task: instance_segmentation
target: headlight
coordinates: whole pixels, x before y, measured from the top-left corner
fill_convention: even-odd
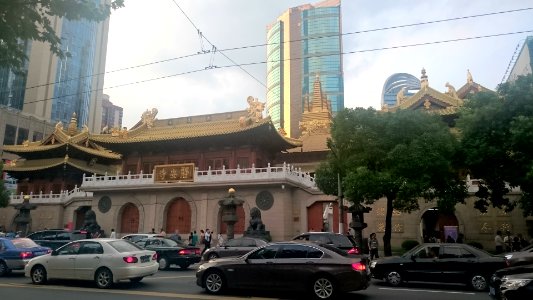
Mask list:
[[[505,258],[508,260],[512,258],[513,256],[513,254],[508,254],[504,256],[506,257]]]
[[[533,280],[529,279],[509,279],[505,277],[503,278],[502,279],[501,288],[512,289],[514,289],[525,286],[526,285]]]
[[[377,262],[378,261],[371,261],[370,266],[372,268],[374,268],[376,266]]]

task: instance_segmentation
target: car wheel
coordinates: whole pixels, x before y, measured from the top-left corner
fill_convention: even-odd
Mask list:
[[[485,277],[479,274],[476,274],[472,276],[470,278],[469,284],[474,290],[479,291],[483,291],[487,289],[488,285],[487,281]]]
[[[388,272],[386,275],[386,280],[390,285],[395,286],[400,286],[403,281],[401,274],[397,271],[393,271],[395,270]]]
[[[30,274],[32,282],[35,284],[42,284],[46,283],[47,279],[47,273],[44,267],[40,265],[36,265],[38,266],[33,267]]]
[[[186,269],[191,265],[187,264],[181,264],[179,265],[181,269]]]
[[[159,261],[159,268],[160,270],[164,270],[168,269],[170,265],[166,257],[161,257]]]
[[[312,283],[312,293],[315,299],[331,299],[335,296],[336,292],[335,284],[334,283],[329,277],[324,276],[320,276],[320,277],[315,278]]]
[[[130,278],[130,282],[133,283],[137,283],[141,282],[144,277],[136,277],[134,278]]]
[[[216,253],[212,253],[208,255],[208,260],[215,259],[219,257]]]
[[[98,270],[97,271],[95,275],[95,282],[98,288],[107,289],[105,288],[110,288],[113,284],[113,275],[111,271],[106,268],[102,268]]]
[[[221,294],[224,290],[226,286],[225,279],[224,279],[222,274],[218,271],[212,270],[214,271],[208,271],[208,273],[204,275],[204,280],[203,284],[207,292],[211,294]]]
[[[4,261],[0,261],[0,277],[1,277],[9,273],[9,271],[7,265]]]

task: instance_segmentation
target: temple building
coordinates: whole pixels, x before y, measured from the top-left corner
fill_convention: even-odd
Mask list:
[[[263,117],[264,103],[253,97],[247,97],[248,108],[244,110],[205,115],[157,120],[157,109],[147,110],[131,129],[115,128],[99,133],[90,133],[85,126],[79,131],[75,114],[68,125],[57,124],[53,132],[40,141],[4,147],[4,151],[17,155],[19,159],[5,165],[5,171],[18,180],[17,194],[12,196],[9,207],[0,208],[0,225],[7,229],[13,229],[18,206],[28,200],[34,209],[30,211],[29,230],[64,227],[75,229],[82,227],[86,211],[93,210],[100,226],[108,233],[113,227],[119,236],[129,233],[149,232],[153,229],[173,232],[177,228],[184,238],[192,231],[208,228],[218,233],[226,233],[226,226],[223,222],[219,201],[226,197],[230,188],[235,189],[235,195],[244,202],[237,209],[238,220],[234,227],[235,236],[243,234],[249,223],[252,209],[259,209],[264,223],[273,240],[287,240],[302,232],[313,230],[339,231],[339,207],[335,196],[326,195],[317,188],[314,179],[314,171],[330,152],[327,146],[332,120],[331,104],[317,76],[313,86],[313,97],[303,105],[304,111],[299,125],[302,136],[298,139],[289,138],[283,130],[277,129],[269,117]],[[392,245],[398,248],[405,239],[423,241],[425,233],[454,230],[468,241],[476,241],[492,248],[495,229],[509,229],[514,232],[526,233],[526,223],[519,210],[508,213],[492,208],[483,215],[473,208],[473,197],[464,204],[457,205],[455,214],[440,214],[434,204],[420,199],[420,210],[407,214],[394,211]],[[445,120],[451,120],[468,95],[487,89],[474,82],[469,71],[466,84],[457,90],[447,83],[448,92],[440,92],[430,87],[425,69],[422,74],[420,91],[410,96],[398,94],[398,105],[384,106],[383,110],[418,109],[442,115]],[[368,226],[364,235],[375,232],[380,236],[384,233],[385,201],[376,201],[364,219]],[[344,231],[348,230],[349,214],[344,213]],[[468,180],[472,194],[476,190],[476,180]],[[514,189],[509,197],[518,197],[520,192]]]

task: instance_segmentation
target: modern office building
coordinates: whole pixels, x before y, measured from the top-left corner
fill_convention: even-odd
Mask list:
[[[387,78],[384,84],[382,92],[381,106],[384,107],[386,104],[389,108],[397,105],[400,103],[397,103],[398,93],[403,90],[404,96],[411,96],[420,90],[420,80],[416,77],[410,74],[404,73],[395,73]]]
[[[299,126],[306,103],[310,102],[316,77],[319,76],[324,94],[331,104],[331,110],[334,115],[344,108],[344,90],[342,60],[341,11],[340,0],[328,0],[313,4],[308,4],[288,9],[267,27],[267,114],[271,117],[275,127],[282,130],[290,137],[296,138],[300,136]]]
[[[40,119],[48,120],[54,123],[60,121],[64,124],[68,124],[73,113],[77,115],[80,126],[86,125],[91,129],[98,132],[101,128],[102,91],[104,82],[105,61],[109,20],[98,23],[84,20],[72,21],[56,17],[51,20],[51,24],[61,40],[61,49],[71,55],[61,60],[51,52],[48,44],[34,41],[27,42],[28,57],[27,76],[19,76],[8,70],[0,70],[0,103],[7,107],[15,108]],[[91,0],[97,2],[105,2],[108,0]]]
[[[122,129],[123,112],[123,108],[115,105],[109,100],[109,95],[103,93],[102,110],[102,114],[101,129],[104,131],[110,130],[114,128]]]
[[[525,40],[520,50],[517,54],[513,56],[513,61],[510,63],[513,65],[509,74],[507,81],[514,81],[518,76],[523,75],[531,74],[533,69],[533,36],[528,36]]]

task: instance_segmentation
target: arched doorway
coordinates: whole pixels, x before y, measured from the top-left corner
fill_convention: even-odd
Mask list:
[[[236,211],[237,217],[237,221],[234,225],[234,234],[243,234],[245,230],[245,214],[243,206],[237,206]],[[226,223],[222,222],[222,210],[220,207],[218,215],[219,225],[219,232],[222,234],[227,234],[227,227]]]
[[[121,221],[120,232],[124,234],[129,233],[138,233],[139,227],[139,210],[133,203],[128,203],[123,207],[122,212]]]
[[[171,202],[168,206],[166,217],[166,226],[165,230],[168,234],[172,233],[178,228],[180,234],[186,234],[191,232],[191,209],[187,201],[182,198],[178,198]]]
[[[420,223],[422,238],[424,242],[428,242],[436,240],[442,242],[446,242],[447,236],[450,235],[455,241],[463,234],[459,232],[459,224],[457,218],[453,213],[449,213],[441,212],[438,208],[434,207],[429,209],[421,216],[421,225]]]

